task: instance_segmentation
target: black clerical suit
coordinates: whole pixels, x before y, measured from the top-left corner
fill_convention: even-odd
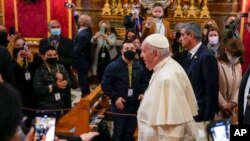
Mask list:
[[[247,70],[244,74],[242,78],[239,91],[238,104],[238,123],[241,124],[250,124],[250,113],[249,104],[247,100],[247,98],[245,94],[245,89],[247,89],[246,85],[250,75],[250,68],[249,66]],[[248,91],[248,95],[249,94],[250,86],[247,91]],[[244,109],[245,107],[245,111],[244,113]]]

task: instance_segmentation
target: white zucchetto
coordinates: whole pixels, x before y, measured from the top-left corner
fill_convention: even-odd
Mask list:
[[[154,33],[156,34],[152,34],[146,37],[145,41],[146,41],[151,45],[158,48],[169,48],[169,42],[167,38],[165,36],[158,33]]]

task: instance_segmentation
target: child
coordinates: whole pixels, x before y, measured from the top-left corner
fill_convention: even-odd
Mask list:
[[[158,33],[164,35],[169,39],[167,40],[171,40],[172,36],[169,23],[166,19],[162,19],[162,18],[164,14],[164,8],[161,3],[155,3],[152,8],[152,17],[150,17],[144,22],[143,23],[142,35],[142,39],[144,39],[149,35],[154,33]]]

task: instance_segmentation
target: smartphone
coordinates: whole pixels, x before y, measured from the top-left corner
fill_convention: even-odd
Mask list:
[[[66,2],[65,1],[64,6],[68,8],[73,8],[73,7],[72,3]]]
[[[24,47],[25,51],[28,51],[29,49],[29,44],[28,43],[24,43]]]
[[[229,141],[230,139],[230,121],[228,120],[219,120],[217,121],[211,121],[208,125],[208,131],[211,136],[213,140],[214,141]]]
[[[55,116],[51,114],[41,113],[42,114],[37,114],[37,117],[36,115],[34,124],[35,130],[35,141],[41,141],[43,138],[44,136],[46,141],[54,141],[55,133],[55,128],[56,120]]]
[[[16,27],[13,26],[9,27],[9,33],[10,35],[14,35],[15,33],[15,28]]]
[[[248,13],[242,13],[241,12],[240,17],[248,17]]]
[[[105,27],[100,27],[100,31],[98,31],[102,34],[105,34]]]

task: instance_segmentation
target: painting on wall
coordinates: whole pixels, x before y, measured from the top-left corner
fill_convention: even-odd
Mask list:
[[[98,10],[97,11],[102,9],[104,4],[105,4],[105,0],[82,0],[81,5],[82,3],[82,7],[84,11],[86,10],[90,11],[94,10],[94,11]]]

